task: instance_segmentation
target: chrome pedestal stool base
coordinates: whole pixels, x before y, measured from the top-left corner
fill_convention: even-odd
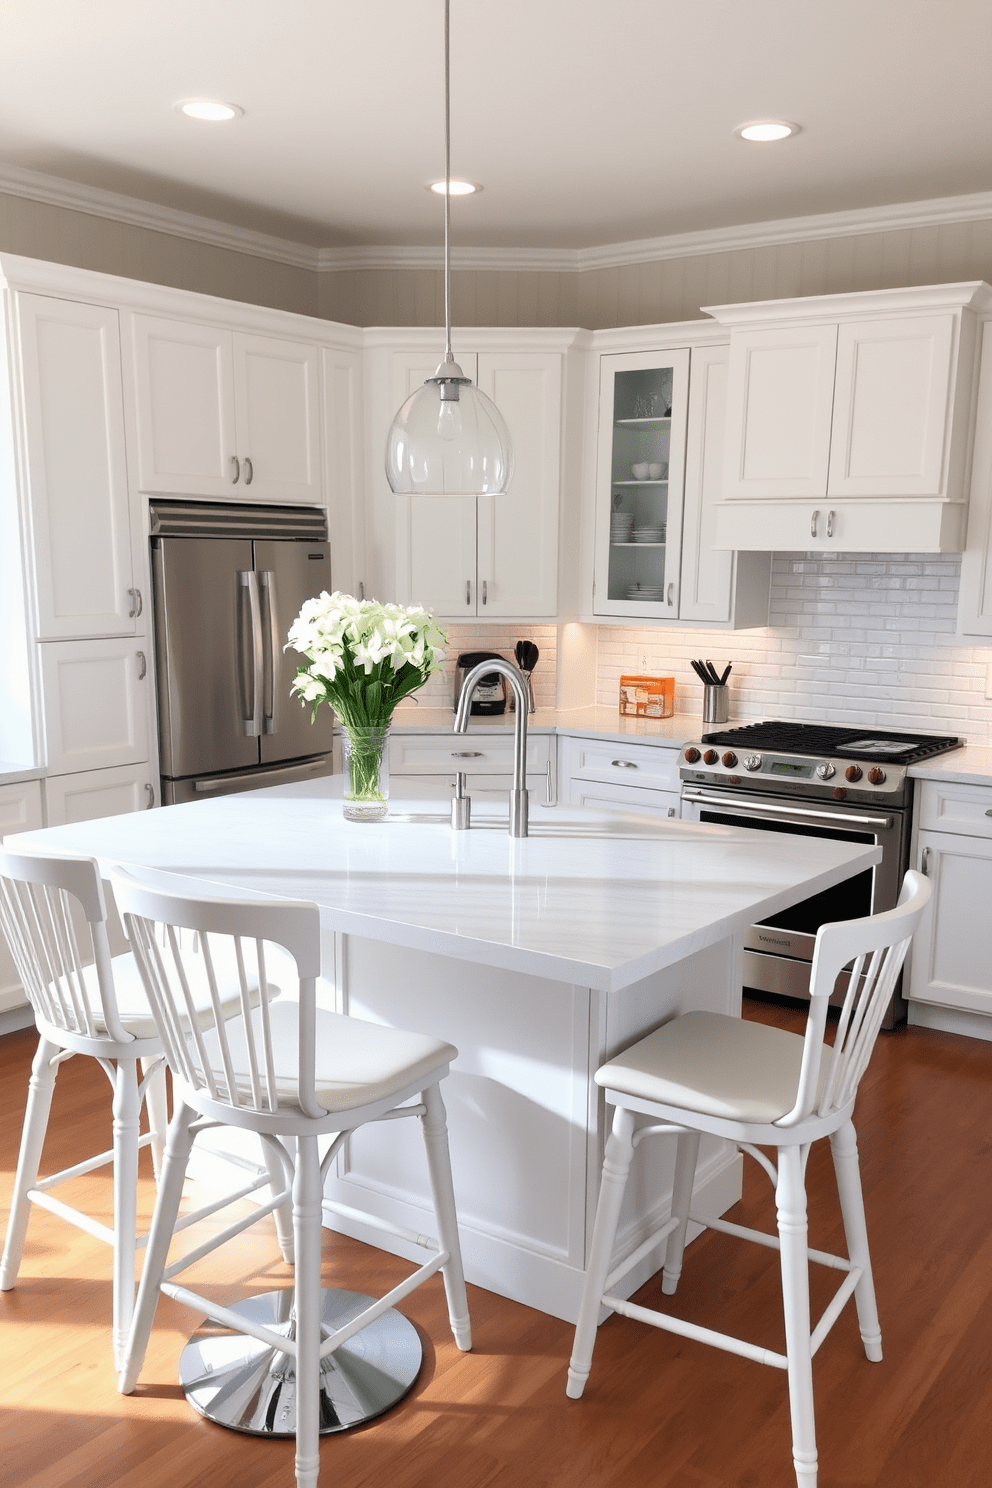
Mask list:
[[[180,1358],[179,1378],[188,1402],[201,1414],[219,1425],[248,1434],[275,1438],[294,1437],[296,1430],[295,1364],[292,1358],[245,1334],[208,1320],[191,1338]],[[422,1363],[422,1343],[412,1323],[395,1309],[388,1310],[321,1362],[320,1433],[331,1434],[364,1424],[394,1406],[413,1387]],[[248,1320],[292,1337],[293,1290],[287,1289],[260,1294],[230,1307]],[[321,1290],[322,1335],[327,1338],[371,1304],[373,1298],[347,1290]]]

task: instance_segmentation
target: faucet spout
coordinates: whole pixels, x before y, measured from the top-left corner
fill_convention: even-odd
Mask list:
[[[501,657],[479,663],[465,677],[454,722],[454,732],[467,732],[472,697],[481,677],[497,672],[505,677],[513,690],[516,702],[513,783],[510,793],[509,810],[509,830],[511,836],[524,837],[528,836],[528,794],[526,782],[528,695],[522,673],[512,664]]]

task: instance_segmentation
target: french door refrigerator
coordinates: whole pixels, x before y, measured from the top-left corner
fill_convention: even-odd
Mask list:
[[[289,628],[305,601],[330,586],[330,553],[323,510],[157,500],[150,509],[162,803],[171,804],[331,773],[333,715],[323,706],[311,724],[311,709],[289,693],[300,655],[283,651]]]

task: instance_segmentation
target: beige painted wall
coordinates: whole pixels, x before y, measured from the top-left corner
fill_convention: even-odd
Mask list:
[[[697,318],[703,305],[992,277],[992,220],[947,226],[915,228],[700,255],[616,268],[571,272],[454,270],[452,285],[453,321],[461,325],[613,327]],[[444,318],[442,272],[431,268],[319,272],[66,208],[0,193],[0,250],[358,325],[441,326]]]
[[[316,272],[138,226],[133,226],[87,213],[0,193],[0,251],[308,315],[318,315],[318,276]]]

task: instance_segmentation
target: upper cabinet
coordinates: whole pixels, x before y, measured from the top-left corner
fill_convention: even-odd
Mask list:
[[[510,430],[515,464],[508,491],[496,496],[395,496],[387,487],[383,464],[386,436],[394,414],[413,390],[434,374],[439,360],[437,333],[411,333],[405,346],[382,344],[369,351],[367,460],[370,478],[367,592],[377,598],[427,605],[443,619],[530,617],[555,617],[559,611],[559,548],[562,537],[562,448],[569,349],[574,332],[463,332],[475,345],[455,344],[454,353],[465,373],[497,404]]]
[[[962,636],[992,639],[992,322],[987,322],[983,330],[967,540],[962,561],[958,616],[958,628]]]
[[[715,511],[716,540],[720,547],[742,549],[877,551],[961,551],[964,541],[977,312],[992,307],[992,292],[980,283],[719,307],[708,311],[731,330],[723,496]]]
[[[41,640],[133,634],[144,622],[137,620],[144,602],[133,577],[118,316],[115,309],[30,294],[16,295],[25,470],[26,522],[33,558],[34,636]]]
[[[321,500],[318,347],[204,324],[135,314],[132,318],[139,488],[146,492],[304,503]]]
[[[770,561],[767,554],[738,555],[712,548],[713,511],[722,489],[728,350],[726,343],[658,350],[605,353],[599,357],[599,423],[596,464],[593,614],[686,622],[732,628],[767,624]]]

